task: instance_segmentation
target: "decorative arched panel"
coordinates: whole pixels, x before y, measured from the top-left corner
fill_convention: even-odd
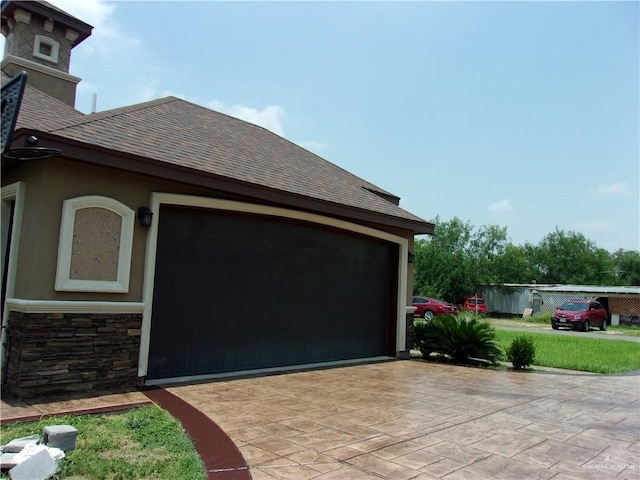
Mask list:
[[[58,260],[55,289],[61,291],[98,292],[124,293],[128,292],[135,216],[135,212],[125,205],[111,198],[99,196],[84,196],[66,200],[63,204],[63,209],[58,254]]]

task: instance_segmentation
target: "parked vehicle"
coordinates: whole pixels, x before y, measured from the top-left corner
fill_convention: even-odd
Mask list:
[[[455,315],[459,312],[456,306],[448,302],[441,300],[425,297],[415,296],[414,295],[412,305],[417,308],[413,316],[423,318],[428,321],[436,315],[445,314],[451,314]]]
[[[484,299],[480,297],[475,296],[473,297],[467,297],[464,301],[462,308],[464,310],[481,314],[486,314],[488,310],[487,306]]]
[[[560,327],[568,327],[586,332],[593,326],[598,326],[603,331],[607,329],[608,323],[608,317],[607,310],[598,301],[578,300],[573,300],[563,303],[559,308],[558,306],[551,318],[551,325],[554,330]]]

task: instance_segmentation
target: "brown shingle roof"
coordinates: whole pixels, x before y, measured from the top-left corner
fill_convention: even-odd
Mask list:
[[[181,167],[302,196],[340,204],[422,224],[430,232],[430,225],[422,219],[404,210],[384,197],[395,199],[393,195],[264,128],[174,97],[170,97],[102,112],[86,115],[28,86],[21,109],[17,127],[38,130],[94,146],[147,158]]]
[[[16,129],[21,128],[28,128],[48,132],[53,131],[62,124],[70,123],[71,124],[84,120],[85,114],[27,84],[25,90],[20,108]],[[2,76],[2,85],[6,82],[8,78],[4,73]]]

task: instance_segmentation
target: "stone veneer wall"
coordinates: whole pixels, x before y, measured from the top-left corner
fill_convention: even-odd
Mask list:
[[[140,344],[142,313],[114,314],[25,313],[11,311],[7,330],[8,350],[5,390],[21,399],[55,393],[135,387],[137,383],[137,368]]]
[[[410,355],[411,350],[414,348],[415,339],[414,326],[414,315],[411,311],[411,313],[406,313],[406,337],[405,346],[407,355],[411,356]]]

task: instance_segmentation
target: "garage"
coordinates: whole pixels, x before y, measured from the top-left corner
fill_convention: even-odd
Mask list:
[[[7,1],[3,3],[3,26],[16,38],[2,74],[3,85],[13,74],[25,89],[8,147],[17,155],[32,151],[33,141],[55,155],[40,161],[6,161],[1,169],[3,220],[2,248],[4,259],[2,334],[0,340],[0,369],[7,373],[2,392],[22,397],[123,388],[229,376],[409,357],[413,314],[407,310],[413,283],[413,251],[415,235],[433,235],[435,225],[400,207],[401,198],[263,127],[170,95],[87,115],[74,108],[77,77],[68,77],[73,48],[91,35],[92,26],[41,2]],[[60,46],[57,62],[29,66],[28,77],[21,75],[41,39]],[[77,34],[76,42],[57,36],[63,27]],[[31,17],[28,36],[17,31],[25,27],[25,11]],[[47,28],[53,21],[60,29]]]
[[[398,245],[387,241],[308,222],[265,215],[162,204],[159,213],[147,377],[147,383],[164,379],[214,375],[274,368],[390,356],[395,356],[398,255]]]

